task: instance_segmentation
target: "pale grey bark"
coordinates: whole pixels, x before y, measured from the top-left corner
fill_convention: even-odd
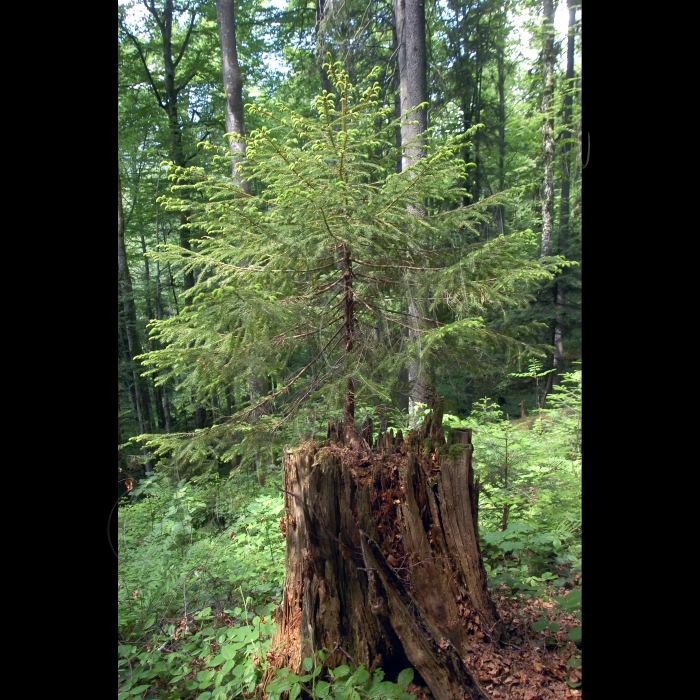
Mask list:
[[[425,20],[424,0],[392,0],[398,47],[398,58],[401,110],[402,114],[408,113],[401,126],[401,140],[403,145],[408,145],[403,154],[402,161],[402,170],[409,168],[425,153],[425,140],[419,136],[427,130],[427,107],[416,109],[418,105],[428,101],[427,90]]]
[[[553,186],[554,135],[553,130],[552,107],[554,80],[554,0],[543,0],[543,75],[542,108],[543,117],[542,134],[543,179],[541,204],[542,218],[541,253],[542,257],[552,255],[553,209],[553,203],[554,197]]]
[[[571,0],[567,0],[569,14],[568,23],[566,86],[567,92],[564,98],[563,124],[565,129],[562,133],[563,143],[561,151],[561,195],[558,252],[563,255],[567,255],[570,218],[570,193],[571,179],[570,156],[572,134],[569,130],[571,118],[573,101],[572,91],[574,78],[575,26],[576,3]],[[554,335],[554,346],[553,367],[558,370],[562,367],[563,359],[563,333],[565,302],[565,291],[563,282],[560,278],[556,284],[555,301],[556,313]],[[558,383],[558,373],[554,373],[553,383]]]
[[[425,153],[425,139],[422,135],[427,129],[427,106],[417,106],[428,101],[427,88],[425,20],[424,0],[392,0],[397,46],[400,99],[402,117],[401,130],[401,143],[404,148],[401,163],[402,170],[410,169]],[[418,299],[411,299],[409,305],[410,328],[408,337],[418,350],[408,363],[409,396],[408,407],[409,415],[413,417],[418,403],[431,404],[432,394],[428,382],[427,374],[419,356],[421,319],[423,315]],[[414,214],[420,216],[424,213],[417,209]]]
[[[237,51],[235,13],[233,0],[216,0],[217,18],[222,60],[222,67],[226,109],[226,130],[229,135],[229,143],[232,156],[232,174],[236,185],[246,192],[250,193],[250,183],[239,173],[238,164],[244,159],[246,151],[244,115],[242,91],[242,80]]]

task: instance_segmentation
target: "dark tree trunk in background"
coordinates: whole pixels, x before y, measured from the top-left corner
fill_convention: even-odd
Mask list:
[[[506,114],[505,107],[505,50],[503,45],[499,45],[497,51],[497,56],[498,76],[497,80],[498,96],[498,123],[499,127],[498,136],[498,149],[499,157],[498,162],[499,184],[499,192],[505,191],[505,148],[506,144],[505,133]],[[502,204],[498,209],[498,222],[499,234],[503,234],[505,230],[505,208]]]
[[[185,89],[195,74],[184,77],[178,85],[176,71],[189,45],[198,11],[197,5],[191,7],[188,27],[181,48],[174,57],[172,38],[174,5],[173,0],[164,0],[162,13],[154,1],[143,3],[154,19],[161,35],[164,76],[163,91],[159,90],[148,63],[141,43],[122,21],[121,27],[134,45],[138,53],[148,81],[158,104],[167,114],[170,136],[170,156],[173,163],[178,166],[184,166],[186,161],[182,138],[182,129],[178,109],[178,95]],[[187,250],[191,250],[189,230],[183,226],[188,222],[187,213],[181,213],[180,245]],[[185,290],[194,287],[194,273],[190,271],[185,273],[183,282]]]
[[[128,265],[125,241],[125,227],[120,173],[118,171],[118,269],[120,288],[120,292],[123,308],[125,330],[134,383],[134,393],[140,433],[152,432],[147,386],[140,374],[140,362],[133,359],[142,353],[140,341],[138,334],[137,320],[132,283]]]
[[[343,301],[344,307],[344,330],[345,342],[344,353],[346,357],[352,352],[354,344],[355,321],[354,312],[354,299],[352,263],[348,246],[344,244],[342,249],[343,255],[343,281],[344,297]],[[348,446],[354,441],[357,435],[355,423],[355,390],[354,379],[349,377],[344,398],[343,413],[344,443]]]
[[[168,118],[171,137],[171,160],[179,166],[185,166],[185,156],[182,141],[182,133],[178,111],[178,94],[185,86],[176,86],[176,68],[184,52],[183,50],[175,60],[173,56],[172,36],[173,14],[173,0],[165,0],[165,6],[162,16],[152,10],[161,30],[163,42],[163,55],[165,71],[165,101],[163,107],[167,114]],[[187,221],[187,213],[181,213],[180,245],[187,250],[191,250],[189,230],[185,227]],[[184,290],[191,289],[194,285],[194,271],[184,272]],[[196,15],[192,13],[192,24]],[[188,298],[187,304],[192,303]]]
[[[380,434],[373,450],[342,447],[331,438],[324,443],[308,443],[283,454],[286,516],[286,575],[281,604],[276,613],[277,626],[268,656],[274,665],[300,672],[303,658],[324,647],[334,651],[326,662],[331,666],[346,663],[346,655],[371,670],[381,665],[389,678],[412,665],[437,700],[487,698],[469,668],[470,631],[477,629],[495,644],[506,636],[488,592],[477,532],[478,489],[471,465],[471,430],[452,431],[445,444],[440,400],[421,428],[407,435]]]
[[[230,140],[230,148],[232,156],[232,173],[234,184],[246,193],[251,191],[250,183],[237,169],[237,164],[245,158],[246,150],[242,76],[238,60],[234,0],[216,0],[217,18],[222,60],[222,67],[226,106],[226,132],[233,135]],[[263,376],[256,376],[249,381],[249,390],[251,403],[255,403],[261,397],[267,395],[269,389],[267,379]],[[256,419],[264,413],[264,407],[253,411],[251,418]]]
[[[246,192],[250,194],[250,183],[237,172],[237,163],[245,157],[246,148],[244,139],[245,131],[241,73],[238,60],[236,36],[236,27],[233,0],[216,0],[217,18],[222,60],[222,66],[226,108],[226,132],[233,135],[230,139],[230,147],[232,155],[232,172],[235,184]]]
[[[327,0],[316,0],[316,9],[314,30],[316,43],[316,57],[319,67],[321,86],[322,90],[326,90],[329,93],[334,92],[327,70],[323,67],[327,59],[327,50],[324,35],[325,30],[323,24],[325,17]]]
[[[572,0],[566,0],[569,12],[568,25],[567,60],[564,105],[562,120],[564,128],[562,135],[563,142],[561,150],[561,186],[560,219],[558,249],[559,254],[567,255],[570,219],[570,194],[571,178],[570,155],[572,134],[568,128],[571,122],[573,99],[575,36],[574,31],[576,7]],[[553,366],[557,371],[553,376],[553,383],[558,383],[558,372],[562,368],[563,358],[564,314],[565,310],[565,288],[563,280],[560,278],[556,280],[555,293],[555,314],[554,347]]]
[[[161,387],[156,386],[154,378],[152,376],[147,380],[149,395],[151,399],[151,403],[155,408],[157,420],[158,428],[162,430],[166,425],[165,413],[163,403],[163,393]],[[147,248],[142,225],[140,238],[142,251],[144,258],[144,267],[146,292],[145,296],[146,308],[146,316],[149,321],[154,318],[151,297],[151,290],[150,267],[149,260],[147,256]],[[149,337],[147,342],[149,351],[159,349],[159,344]]]
[[[543,176],[540,205],[542,222],[541,241],[541,256],[545,257],[553,255],[553,223],[554,201],[553,169],[554,155],[554,134],[552,113],[554,86],[554,0],[542,0],[543,9],[542,32],[543,36],[542,91],[542,152]],[[538,395],[539,407],[543,407],[547,394],[552,382],[552,376],[549,375],[546,384]],[[549,334],[548,342],[554,345],[556,322],[550,315],[548,326]],[[550,370],[553,366],[553,354],[548,354],[545,366]],[[556,294],[556,283],[552,286],[548,286],[548,292]]]
[[[542,139],[543,180],[541,205],[542,219],[541,253],[542,257],[552,255],[553,209],[554,198],[553,179],[554,140],[552,113],[552,106],[554,86],[554,9],[553,0],[543,0],[543,31],[542,112],[543,116]]]

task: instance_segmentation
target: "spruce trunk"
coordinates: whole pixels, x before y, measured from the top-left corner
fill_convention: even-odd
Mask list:
[[[471,464],[471,430],[451,431],[446,443],[442,426],[441,400],[432,414],[404,440],[402,434],[380,433],[373,449],[363,451],[343,446],[337,440],[343,433],[341,426],[329,426],[329,440],[307,443],[284,453],[284,484],[286,515],[286,573],[282,601],[276,613],[277,626],[268,657],[273,665],[301,672],[303,659],[324,647],[332,652],[325,662],[331,667],[345,663],[364,664],[370,671],[382,666],[389,680],[410,665],[417,671],[416,681],[425,683],[437,700],[487,698],[465,662],[470,652],[469,630],[478,627],[495,643],[505,638],[505,631],[489,595],[477,534],[478,489]]]

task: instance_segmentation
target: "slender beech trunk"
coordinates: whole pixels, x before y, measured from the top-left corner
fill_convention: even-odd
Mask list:
[[[171,160],[178,166],[184,166],[186,162],[182,140],[182,131],[179,118],[178,107],[178,95],[184,86],[178,88],[176,84],[176,70],[177,64],[173,56],[172,36],[173,14],[173,0],[166,0],[163,15],[158,23],[162,33],[165,82],[165,99],[164,108],[167,114],[171,139]],[[188,220],[187,212],[181,212],[180,245],[187,250],[191,249],[189,230],[185,226]],[[184,272],[183,278],[184,289],[188,290],[194,286],[194,271]],[[191,304],[191,298],[186,302]]]
[[[166,424],[163,402],[163,396],[161,388],[156,386],[152,375],[147,381],[149,394],[151,398],[151,402],[155,407],[157,421],[159,429],[164,429]],[[147,248],[142,226],[140,238],[142,251],[144,258],[145,286],[146,288],[145,298],[147,319],[150,320],[154,318],[151,300],[151,290],[150,267],[149,260],[147,256]],[[149,352],[158,349],[159,345],[156,341],[148,336],[148,344]]]
[[[564,97],[564,109],[562,119],[563,124],[561,156],[561,187],[560,218],[558,252],[563,255],[567,255],[570,220],[570,193],[571,179],[570,156],[572,134],[569,130],[571,120],[573,100],[575,36],[574,28],[576,8],[572,0],[566,0],[569,12],[568,25],[567,57],[566,80],[566,93]],[[558,371],[562,368],[563,358],[563,346],[565,299],[565,288],[563,280],[559,277],[556,281],[555,290],[555,319],[553,367],[558,370],[553,375],[553,383],[558,383]]]
[[[223,79],[225,95],[226,115],[226,130],[230,137],[229,143],[232,156],[232,172],[234,183],[244,191],[250,194],[250,183],[237,171],[237,165],[245,156],[246,148],[244,136],[245,132],[241,71],[238,60],[236,34],[236,26],[233,0],[216,0],[218,30],[221,50]]]
[[[543,257],[552,255],[553,213],[554,196],[553,181],[554,140],[552,113],[552,107],[554,83],[554,7],[553,0],[543,0],[543,59],[542,112],[543,116],[542,135],[543,180],[541,205],[542,219],[541,253]]]
[[[231,152],[233,183],[247,194],[251,192],[250,182],[240,172],[238,165],[245,157],[246,151],[242,76],[238,59],[234,0],[216,0],[217,20],[221,52],[226,115],[226,129],[230,137],[229,145]],[[251,403],[268,393],[268,384],[265,376],[257,376],[250,379],[249,388]],[[259,408],[251,416],[254,420],[264,413],[264,408]]]
[[[329,78],[328,73],[324,66],[327,59],[327,50],[324,35],[324,24],[327,2],[327,0],[316,0],[316,9],[314,30],[316,45],[316,58],[318,63],[320,75],[321,88],[329,93],[335,92]]]
[[[132,283],[128,265],[125,241],[125,230],[120,173],[118,171],[118,269],[126,335],[134,380],[135,399],[138,415],[140,432],[145,433],[152,431],[148,395],[143,380],[140,376],[140,362],[134,358],[142,353],[141,345],[137,328],[137,320]]]
[[[427,130],[427,107],[417,106],[428,101],[427,85],[425,19],[424,0],[392,0],[396,38],[398,46],[398,65],[401,113],[408,113],[401,125],[402,170],[410,169],[425,153],[425,140],[422,134]],[[409,415],[414,415],[417,403],[432,404],[433,392],[430,387],[428,373],[424,371],[420,358],[416,355],[408,363],[409,397]],[[418,348],[420,344],[420,329],[423,313],[418,299],[411,299],[409,303],[409,315],[410,321],[409,340]],[[420,210],[415,210],[416,217],[424,213]]]
[[[540,205],[542,222],[541,243],[541,257],[553,255],[553,222],[554,200],[553,172],[554,150],[554,137],[552,111],[553,103],[554,77],[554,0],[543,0],[543,12],[542,31],[543,39],[542,90],[542,150],[543,176]],[[543,389],[542,394],[538,394],[538,405],[543,407],[548,389],[552,380],[550,375],[547,384]],[[549,325],[550,340],[554,345],[554,338],[556,322],[553,318]],[[553,368],[553,355],[547,355],[546,368]],[[556,294],[556,285],[550,289]]]
[[[505,108],[505,66],[504,47],[500,43],[497,49],[497,59],[498,77],[497,81],[498,95],[498,149],[499,157],[498,162],[499,184],[499,192],[505,191],[505,123],[506,119]],[[498,208],[498,220],[499,234],[505,233],[505,207],[501,204]]]
[[[118,346],[119,352],[124,368],[119,373],[126,391],[132,414],[136,419],[140,427],[143,421],[140,404],[137,405],[134,386],[139,376],[133,372],[133,363],[129,351],[128,342],[126,338],[126,327],[124,318],[121,287],[118,292],[120,309],[118,316]]]
[[[419,136],[427,130],[427,107],[417,108],[418,104],[428,102],[427,89],[425,19],[424,0],[392,0],[392,4],[398,45],[398,59],[401,107],[401,113],[408,112],[408,117],[401,125],[401,144],[407,146],[402,157],[402,170],[406,170],[425,154],[425,140]]]
[[[190,15],[188,28],[177,56],[174,57],[172,39],[174,2],[170,0],[164,0],[162,13],[156,4],[154,0],[143,3],[154,19],[161,35],[164,79],[164,85],[160,91],[148,63],[145,52],[139,40],[128,28],[122,18],[121,27],[134,45],[140,57],[146,76],[158,105],[166,112],[170,135],[170,156],[173,163],[178,166],[184,166],[186,161],[182,139],[182,127],[180,121],[178,107],[178,96],[187,86],[196,73],[184,78],[181,84],[177,84],[177,69],[189,45],[198,11],[197,5],[189,9]],[[187,250],[191,250],[189,230],[183,226],[188,222],[188,214],[184,211],[181,215],[180,245]],[[194,286],[194,271],[185,272],[183,283],[186,291]]]

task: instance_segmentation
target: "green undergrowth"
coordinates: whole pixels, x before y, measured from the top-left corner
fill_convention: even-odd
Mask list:
[[[380,667],[371,674],[362,664],[354,670],[347,665],[342,665],[335,668],[328,668],[323,665],[329,650],[319,650],[313,657],[304,658],[302,665],[305,672],[301,677],[284,668],[277,671],[275,679],[270,683],[267,689],[269,693],[268,700],[281,700],[284,692],[289,692],[288,700],[295,700],[304,690],[305,696],[313,698],[330,698],[358,700],[362,699],[385,700],[391,699],[402,700],[414,700],[415,695],[406,691],[407,686],[411,683],[414,677],[413,668],[404,669],[399,675],[396,683],[384,680],[385,673]]]
[[[215,476],[177,483],[166,475],[157,475],[139,484],[138,500],[119,507],[119,698],[233,698],[253,691],[265,666],[265,656],[273,630],[272,613],[279,603],[283,581],[285,545],[277,522],[284,511],[282,493],[271,488],[243,501],[239,484],[223,483]]]
[[[219,700],[251,696],[267,666],[266,655],[274,628],[273,613],[280,601],[284,575],[285,543],[279,526],[284,510],[283,496],[271,477],[266,487],[212,474],[179,480],[163,471],[141,481],[120,506],[118,534],[119,668],[119,699],[148,698]],[[491,400],[480,401],[467,419],[445,414],[445,427],[472,428],[473,466],[480,485],[479,516],[480,541],[490,588],[504,595],[523,598],[544,597],[581,620],[581,370],[564,375],[562,384],[548,397],[546,408],[524,420],[509,421]],[[380,668],[371,675],[364,667],[328,669],[321,651],[305,663],[303,676],[282,668],[268,690],[272,700],[287,691],[295,697],[304,691],[312,697],[406,698],[407,671],[397,684],[385,681]],[[544,617],[532,629],[545,635],[555,631]],[[569,631],[569,637],[580,645],[581,625]]]
[[[446,428],[471,428],[473,448],[472,466],[479,483],[479,531],[490,586],[513,594],[540,595],[547,589],[580,583],[581,560],[582,390],[582,373],[580,369],[562,375],[561,381],[547,397],[546,407],[526,419],[508,420],[498,405],[490,399],[483,399],[474,405],[471,415],[463,420],[447,413],[442,420]]]

